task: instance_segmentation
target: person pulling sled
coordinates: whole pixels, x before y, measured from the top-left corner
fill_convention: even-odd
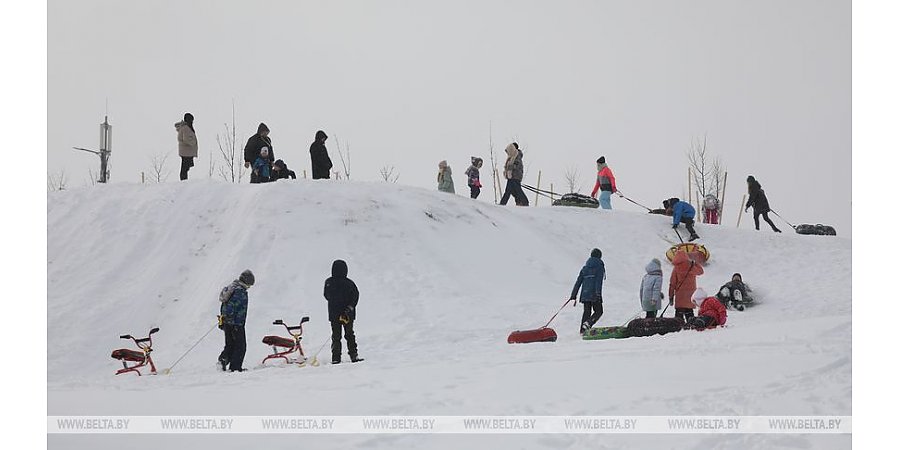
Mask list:
[[[221,290],[219,298],[220,302],[219,328],[224,331],[225,339],[225,346],[218,359],[219,365],[223,371],[240,372],[245,370],[242,365],[246,352],[246,337],[245,328],[249,299],[247,291],[255,282],[255,275],[249,269],[242,272],[239,277]]]
[[[774,232],[781,233],[780,229],[778,229],[768,215],[771,210],[766,195],[759,182],[750,174],[747,179],[749,197],[745,207],[745,213],[752,207],[753,211],[755,229],[758,231],[760,228],[759,220],[760,216],[769,224]]]
[[[688,241],[693,241],[699,238],[694,229],[694,219],[696,212],[695,208],[688,203],[681,200],[675,197],[669,199],[669,204],[673,211],[673,224],[672,228],[677,232],[678,224],[683,223],[690,234]]]
[[[696,289],[696,277],[704,273],[702,266],[689,258],[688,254],[684,252],[677,252],[673,260],[674,269],[670,278],[668,295],[669,297],[669,305],[675,305],[675,317],[684,322],[688,320],[694,316],[694,306],[691,300],[692,295]]]
[[[341,363],[342,346],[341,341],[342,329],[347,345],[348,353],[352,363],[363,361],[363,357],[359,359],[356,338],[353,327],[356,316],[356,308],[359,298],[359,290],[353,281],[347,277],[348,267],[344,260],[334,260],[332,267],[332,276],[325,281],[324,290],[324,296],[328,303],[328,313],[332,331],[332,365]]]
[[[603,313],[602,296],[602,285],[605,278],[605,266],[602,260],[602,253],[600,249],[595,248],[591,251],[590,256],[583,267],[580,271],[570,296],[570,301],[575,301],[580,287],[581,291],[581,296],[580,301],[583,305],[583,315],[579,333],[582,334],[589,329],[599,320]]]

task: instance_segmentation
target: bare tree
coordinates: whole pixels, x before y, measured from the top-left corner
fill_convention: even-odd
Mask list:
[[[88,171],[88,183],[85,183],[85,185],[91,185],[91,186],[95,185],[98,181],[98,176],[93,170],[89,168]]]
[[[169,173],[165,168],[169,153],[167,152],[162,152],[151,157],[151,167],[149,172],[151,180],[160,183],[167,180]]]
[[[577,166],[572,166],[566,170],[565,174],[566,184],[568,188],[570,193],[575,193],[580,191],[582,186],[580,178],[581,178]]]
[[[495,204],[499,203],[500,198],[499,197],[501,189],[500,185],[500,181],[498,177],[497,166],[494,152],[493,148],[492,137],[492,122],[489,122],[489,146],[491,163],[492,173],[492,179],[494,187]]]
[[[61,191],[66,189],[68,183],[67,176],[65,170],[61,170],[55,174],[48,174],[47,179],[47,186],[48,192],[55,191]]]
[[[235,183],[241,183],[245,170],[242,155],[240,154],[235,126],[235,110],[234,101],[232,101],[232,119],[231,124],[225,123],[224,126],[225,129],[224,134],[217,134],[216,139],[220,155],[224,162],[218,167],[220,176],[225,180]]]
[[[392,183],[397,183],[399,177],[399,173],[395,173],[395,167],[391,166],[389,167],[385,165],[380,170],[380,174],[384,181]]]
[[[337,148],[338,154],[341,160],[343,169],[343,177],[348,180],[350,180],[350,146],[349,141],[342,146],[337,135],[335,133],[335,140]],[[336,179],[341,179],[341,174],[336,171]]]
[[[692,140],[687,154],[691,170],[691,180],[693,185],[692,189],[696,190],[699,200],[709,194],[713,194],[720,198],[722,186],[725,170],[724,165],[718,157],[712,158],[707,151],[707,138],[704,134],[702,140],[698,138]]]
[[[214,159],[211,154],[208,159],[209,160],[208,171],[208,178],[212,179],[215,175],[216,167],[215,159]]]

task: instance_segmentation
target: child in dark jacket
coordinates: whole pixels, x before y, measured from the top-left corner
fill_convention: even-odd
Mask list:
[[[242,366],[246,351],[246,341],[245,326],[249,300],[247,291],[255,282],[255,275],[249,270],[245,270],[240,276],[229,285],[222,289],[219,296],[220,304],[219,328],[225,332],[225,346],[218,359],[221,369],[233,372],[240,372],[244,370]]]
[[[271,179],[273,181],[280,179],[296,179],[296,175],[294,171],[289,169],[286,164],[283,160],[279,159],[273,165]]]
[[[363,358],[359,358],[357,344],[353,326],[356,316],[356,307],[358,303],[359,295],[358,289],[354,282],[347,277],[348,269],[346,262],[342,260],[335,260],[332,266],[332,276],[325,281],[324,290],[324,296],[328,303],[328,313],[332,331],[332,364],[339,364],[341,360],[342,347],[341,342],[341,335],[342,329],[347,343],[348,353],[352,363],[363,361]]]
[[[476,199],[479,196],[482,185],[480,181],[480,173],[479,169],[483,166],[483,159],[474,156],[470,158],[472,163],[465,173],[468,178],[468,185],[470,189],[470,195],[472,199]]]
[[[260,151],[260,156],[253,162],[253,171],[260,183],[271,181],[271,162],[269,158],[269,154],[268,147],[263,147]]]
[[[583,311],[582,322],[580,326],[580,333],[582,334],[593,326],[603,314],[602,297],[602,286],[605,275],[605,266],[602,260],[602,251],[596,248],[592,250],[589,258],[581,270],[571,293],[570,300],[575,300],[579,287],[581,290],[581,295],[580,302],[583,303]]]

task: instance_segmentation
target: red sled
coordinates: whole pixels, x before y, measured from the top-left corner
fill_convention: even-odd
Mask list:
[[[555,342],[557,339],[557,334],[554,329],[545,327],[531,330],[520,330],[514,331],[508,336],[508,344],[541,342]]]
[[[127,349],[123,348],[114,350],[111,354],[111,357],[122,362],[124,368],[117,370],[116,375],[127,373],[135,373],[139,376],[141,376],[140,368],[150,364],[150,373],[154,375],[157,373],[155,366],[151,357],[152,347],[152,334],[158,332],[160,328],[152,328],[147,337],[139,339],[129,335],[123,335],[119,337],[122,339],[132,339],[140,350]],[[129,362],[137,363],[130,366],[127,363]]]

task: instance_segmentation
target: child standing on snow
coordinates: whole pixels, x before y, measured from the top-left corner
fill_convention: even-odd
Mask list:
[[[353,326],[356,316],[355,309],[358,303],[359,295],[358,288],[352,280],[347,278],[348,270],[346,262],[342,260],[334,260],[332,267],[332,276],[325,281],[324,290],[324,296],[328,303],[328,314],[332,330],[332,364],[340,364],[342,349],[341,342],[342,329],[347,343],[348,353],[353,363],[363,361],[363,358],[359,358],[357,344]]]
[[[452,171],[446,160],[444,160],[439,163],[439,172],[437,176],[438,190],[442,192],[455,193],[454,185],[452,179]]]
[[[715,297],[708,296],[702,288],[698,288],[692,295],[692,302],[698,309],[698,315],[687,322],[686,327],[696,329],[704,329],[710,327],[725,325],[727,318],[727,311],[724,305]]]
[[[243,371],[242,365],[246,350],[246,341],[245,326],[249,300],[247,291],[255,282],[255,275],[248,269],[241,273],[238,279],[221,290],[219,298],[221,303],[219,319],[220,323],[219,328],[225,332],[225,346],[218,359],[220,365],[223,371],[239,372]]]
[[[719,224],[720,201],[713,195],[709,194],[705,196],[703,203],[704,223],[711,224]]]
[[[642,280],[640,288],[640,297],[642,310],[646,312],[646,318],[655,318],[658,310],[660,309],[661,300],[665,297],[661,290],[662,286],[663,275],[660,262],[657,258],[653,258],[645,268],[646,272]]]
[[[268,147],[262,147],[260,150],[260,154],[253,164],[253,171],[260,183],[268,182],[271,181],[271,162],[269,159],[269,152]]]
[[[673,259],[674,268],[670,278],[668,295],[669,297],[669,305],[675,305],[675,317],[680,319],[684,322],[695,316],[693,310],[694,306],[692,302],[691,297],[696,289],[696,277],[704,273],[703,268],[693,260],[688,257],[688,254],[682,251],[677,251]]]
[[[470,189],[470,197],[473,199],[478,199],[482,185],[480,181],[480,174],[479,170],[483,164],[482,158],[472,156],[471,159],[472,163],[465,173],[468,178],[468,185]]]
[[[580,301],[584,308],[580,330],[581,335],[596,323],[603,314],[602,299],[602,285],[605,278],[605,265],[601,259],[602,255],[602,251],[596,248],[592,250],[589,258],[581,270],[571,293],[570,300],[575,300],[580,287],[581,295]]]

